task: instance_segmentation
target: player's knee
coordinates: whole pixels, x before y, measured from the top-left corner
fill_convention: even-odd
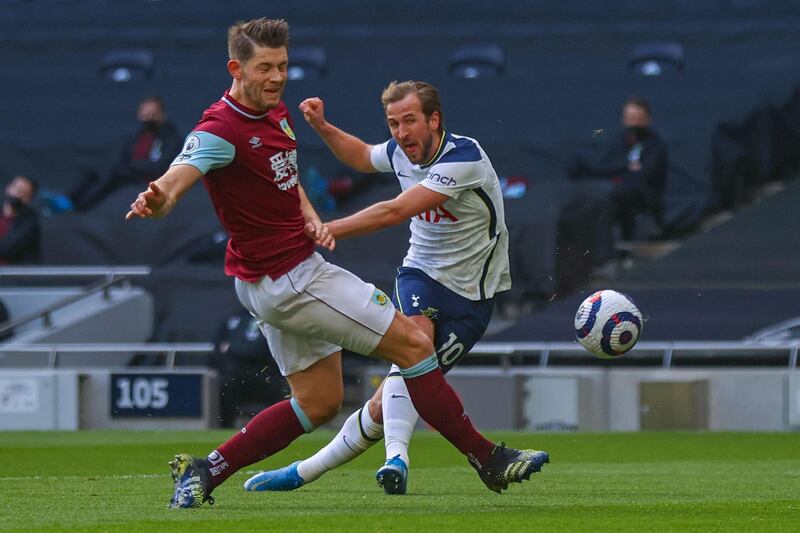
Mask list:
[[[425,358],[429,357],[434,351],[433,342],[427,334],[421,330],[417,329],[411,335],[412,339],[410,344],[413,351],[420,361]]]
[[[432,341],[422,330],[415,328],[408,331],[406,342],[406,347],[403,364],[398,363],[399,366],[407,368],[416,364],[428,357],[434,353],[434,347]]]
[[[311,422],[315,427],[325,423],[334,418],[339,412],[341,408],[343,397],[342,391],[338,391],[322,395],[318,395],[312,398],[308,398],[300,404]]]

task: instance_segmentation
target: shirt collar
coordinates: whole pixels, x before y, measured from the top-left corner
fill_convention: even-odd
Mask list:
[[[444,130],[440,140],[440,143],[434,155],[424,164],[420,164],[420,168],[425,168],[429,167],[437,161],[443,154],[446,146],[451,139],[451,135]]]
[[[222,97],[222,101],[238,113],[250,119],[257,120],[262,119],[268,115],[270,111],[264,112],[256,111],[244,105],[233,98],[228,90],[226,90],[224,96]]]

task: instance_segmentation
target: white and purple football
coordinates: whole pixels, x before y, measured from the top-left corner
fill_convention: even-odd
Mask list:
[[[576,337],[579,343],[589,351],[601,358],[612,359],[620,357],[631,349],[636,343],[641,333],[643,325],[642,314],[632,299],[625,294],[612,290],[601,290],[591,295],[582,302],[577,311],[574,322]]]

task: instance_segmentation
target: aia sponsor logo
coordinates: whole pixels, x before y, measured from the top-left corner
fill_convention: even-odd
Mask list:
[[[435,224],[440,222],[445,219],[456,223],[459,219],[443,206],[438,206],[437,208],[417,215],[418,219]]]

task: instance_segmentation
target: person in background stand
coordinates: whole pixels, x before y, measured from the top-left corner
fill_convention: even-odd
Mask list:
[[[78,186],[71,191],[68,196],[76,210],[89,210],[118,188],[129,184],[144,185],[164,174],[182,147],[182,139],[174,125],[167,120],[164,102],[159,96],[152,95],[146,97],[138,105],[137,116],[140,126],[133,135],[125,138],[119,158],[107,178],[99,178],[94,172],[90,172]]]
[[[31,206],[36,196],[38,188],[37,182],[31,178],[23,175],[18,175],[6,186],[0,216],[0,264],[15,264],[38,263],[40,256],[40,227],[37,213]]]
[[[622,117],[623,131],[618,138],[614,139],[601,159],[595,162],[579,156],[574,159],[569,168],[569,174],[574,178],[596,177],[608,179],[613,185],[610,198],[615,222],[619,224],[623,241],[636,240],[636,217],[638,213],[645,212],[652,214],[658,224],[662,223],[663,199],[668,169],[668,151],[662,139],[652,128],[652,112],[648,102],[639,98],[630,98],[623,104]]]

